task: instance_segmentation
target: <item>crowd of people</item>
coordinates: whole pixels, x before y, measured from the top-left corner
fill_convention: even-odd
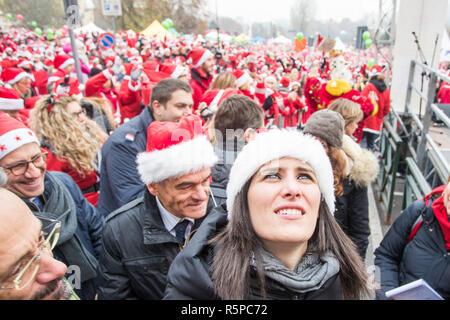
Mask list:
[[[0,100],[0,200],[0,288],[0,299],[374,299],[373,286],[364,266],[370,237],[368,187],[379,174],[378,139],[384,118],[391,110],[386,64],[370,65],[371,53],[348,50],[322,50],[320,34],[315,46],[301,49],[263,45],[218,44],[201,38],[149,39],[130,31],[116,33],[114,48],[100,46],[98,34],[78,34],[75,43],[79,61],[75,61],[72,44],[66,36],[50,41],[22,28],[0,32],[1,73]],[[381,289],[375,290],[377,299],[387,299],[384,292],[422,277],[447,300],[450,296],[450,267],[447,260],[450,248],[450,187],[443,186],[411,206],[392,227],[375,253],[381,272]],[[409,237],[413,226],[417,235]]]

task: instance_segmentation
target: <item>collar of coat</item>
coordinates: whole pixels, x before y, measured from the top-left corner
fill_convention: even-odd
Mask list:
[[[349,178],[355,182],[357,186],[368,186],[371,182],[375,180],[378,174],[379,170],[379,165],[378,160],[374,154],[374,153],[367,149],[361,147],[349,136],[344,134],[342,149],[348,158],[349,157],[352,163],[351,167],[349,171]]]

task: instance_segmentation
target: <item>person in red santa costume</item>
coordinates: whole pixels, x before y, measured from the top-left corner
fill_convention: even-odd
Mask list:
[[[307,109],[303,103],[302,104],[301,98],[299,94],[300,88],[300,83],[296,82],[290,83],[290,91],[287,96],[283,101],[285,108],[281,112],[285,118],[284,119],[284,128],[296,128],[298,125],[300,120],[303,120],[303,115]]]
[[[365,119],[363,131],[363,138],[362,142],[365,147],[374,151],[376,138],[380,135],[383,119],[390,111],[390,91],[386,84],[384,75],[382,71],[382,67],[378,65],[371,67],[369,74],[370,76],[369,81],[362,91],[362,95],[373,101],[373,103],[377,105],[378,111],[374,116],[370,116]]]
[[[363,120],[359,123],[354,135],[355,140],[359,143],[362,138],[365,119],[370,116],[374,116],[378,111],[378,106],[372,102],[372,100],[364,96],[358,91],[352,88],[350,84],[352,77],[351,73],[346,66],[346,62],[342,60],[344,58],[340,57],[333,61],[332,66],[333,68],[330,74],[332,80],[322,83],[321,80],[313,76],[308,78],[305,85],[304,95],[308,105],[308,111],[309,115],[318,110],[326,108],[333,101],[338,98],[345,98],[353,101],[359,104],[364,115]]]
[[[280,105],[284,106],[283,101],[283,97],[276,89],[276,78],[273,76],[267,76],[264,80],[265,90],[266,92],[264,102],[262,105],[263,110],[265,114],[265,126],[278,126],[280,129],[283,125],[283,123],[279,123],[280,115]]]
[[[241,91],[243,95],[247,96],[256,102],[254,92],[253,94],[251,90],[252,88],[251,87],[253,83],[253,79],[251,77],[245,70],[237,69],[237,70],[233,72],[233,74],[236,78],[235,84],[237,88]]]
[[[70,75],[74,69],[74,59],[69,56],[64,54],[59,54],[61,55],[56,55],[53,62],[54,68],[54,69],[53,73],[49,76],[48,81],[48,87],[51,93],[53,90],[53,86],[56,81],[63,79],[68,75],[70,76]]]
[[[122,63],[120,58],[116,56],[114,64],[112,67],[105,69],[97,74],[89,78],[85,85],[84,92],[85,90],[85,97],[92,97],[105,98],[109,101],[111,105],[111,109],[114,119],[114,121],[118,124],[122,123],[121,118],[120,109],[118,101],[118,94],[115,86],[118,85],[117,76],[119,74],[122,72]]]
[[[207,49],[203,48],[196,48],[190,51],[189,56],[188,56],[192,66],[191,71],[191,79],[190,84],[193,90],[193,98],[194,102],[193,111],[195,112],[198,108],[200,100],[205,92],[209,89],[213,80],[213,72],[215,64],[215,58],[211,51]]]

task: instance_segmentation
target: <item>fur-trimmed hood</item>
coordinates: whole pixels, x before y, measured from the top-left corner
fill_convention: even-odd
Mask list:
[[[370,150],[362,148],[350,137],[344,134],[342,149],[345,153],[350,159],[352,163],[350,170],[349,177],[352,180],[359,186],[368,186],[371,182],[375,180],[379,172],[379,164],[377,159],[375,155]]]

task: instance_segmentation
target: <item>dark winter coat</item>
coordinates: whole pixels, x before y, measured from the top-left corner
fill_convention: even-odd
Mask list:
[[[78,186],[68,174],[60,172],[47,172],[45,176],[51,175],[62,182],[69,192],[75,202],[77,217],[77,227],[75,232],[82,244],[94,257],[98,259],[101,251],[101,242],[102,228],[104,219],[97,209],[86,200]],[[81,299],[94,299],[97,288],[97,279],[92,279],[81,283],[81,289],[75,289],[75,292],[79,295]],[[54,190],[53,183],[50,179],[45,178],[44,183],[44,187],[43,199],[48,199]],[[69,266],[67,262],[58,253],[58,245],[54,250],[55,257]],[[35,212],[41,212],[34,203],[26,201],[31,210]],[[68,275],[73,277],[73,274]]]
[[[355,181],[346,178],[343,184],[344,194],[336,199],[334,216],[346,234],[347,234],[357,247],[357,251],[364,260],[366,253],[369,241],[368,239],[370,235],[368,208],[368,198],[367,187],[356,186]]]
[[[115,300],[130,299],[162,299],[166,283],[166,279],[169,268],[176,255],[181,251],[183,245],[165,228],[155,198],[146,190],[143,197],[129,203],[109,215],[105,221],[103,233],[103,245],[100,260],[101,281],[99,291],[99,299]],[[196,229],[202,220],[197,220],[192,230]]]
[[[224,204],[216,208],[205,218],[197,232],[185,248],[175,259],[169,270],[167,287],[165,293],[164,299],[171,300],[187,300],[191,299],[202,300],[221,299],[215,294],[214,285],[211,278],[211,265],[215,247],[206,243],[210,239],[224,228],[228,222],[227,218],[226,205]],[[328,280],[321,289],[303,294],[299,294],[295,292],[291,292],[278,283],[266,277],[266,290],[267,298],[271,300],[286,300],[290,299],[297,300],[325,300],[342,299],[342,294],[339,273]],[[260,300],[262,297],[258,279],[255,272],[251,271],[250,294],[249,300]]]
[[[416,201],[403,211],[393,224],[385,236],[380,245],[375,251],[375,264],[380,270],[381,291],[377,295],[377,299],[386,299],[385,292],[397,287],[414,281],[419,279],[423,279],[445,299],[450,299],[450,252],[447,251],[442,230],[434,214],[433,210],[430,206],[426,207],[424,201]],[[409,244],[408,242],[413,226],[421,214],[424,221]]]
[[[147,128],[154,119],[148,107],[142,113],[123,125],[116,129],[103,145],[101,152],[102,156],[100,174],[100,193],[97,208],[105,217],[110,213],[131,201],[143,196],[145,185],[141,180],[137,168],[136,158],[138,153],[146,151],[147,139]]]
[[[336,199],[336,207],[334,215],[344,231],[357,246],[357,250],[363,259],[365,258],[370,236],[369,219],[368,186],[376,177],[379,171],[379,167],[377,159],[371,151],[361,148],[353,139],[344,134],[342,149],[351,163],[348,176],[343,182],[344,194]]]

